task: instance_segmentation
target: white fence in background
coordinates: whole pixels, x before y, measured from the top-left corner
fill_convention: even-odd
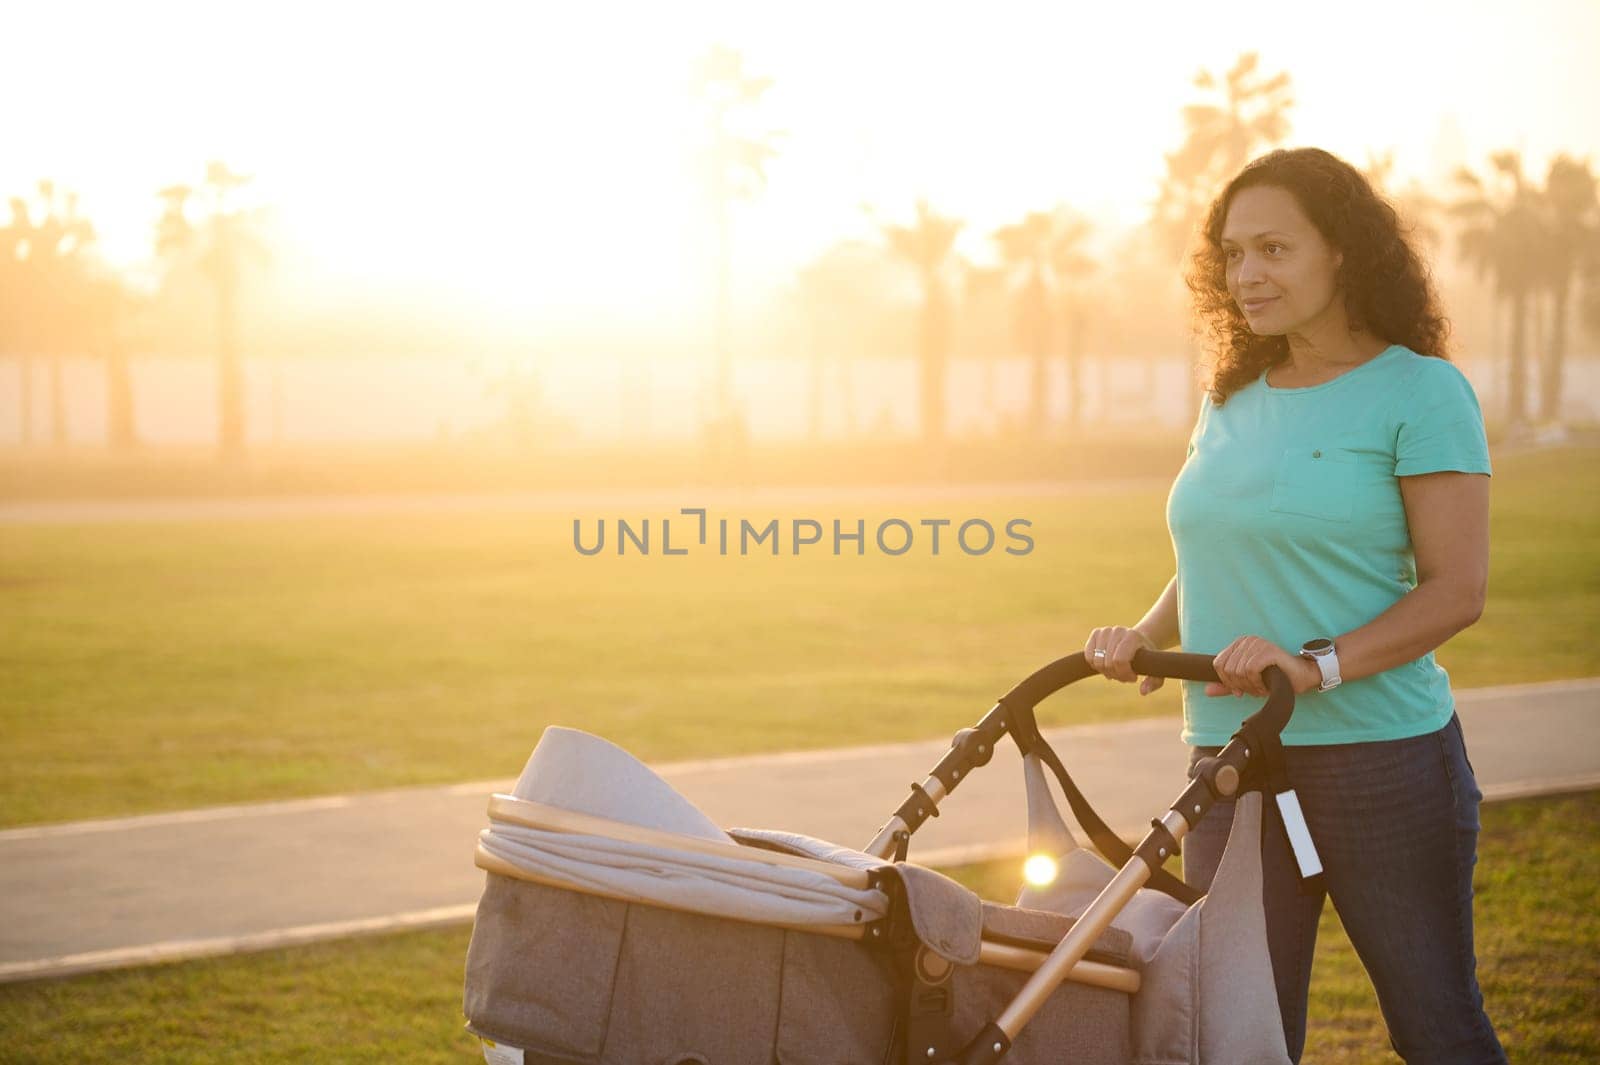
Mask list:
[[[518,374],[483,370],[468,359],[368,358],[245,360],[247,435],[252,443],[330,444],[423,442],[480,435],[568,444],[620,439],[688,440],[697,434],[706,408],[705,367],[596,358],[525,369]],[[1191,423],[1199,396],[1188,362],[1177,358],[1152,364],[1089,358],[1082,373],[1084,419],[1089,423],[1181,427]],[[216,437],[216,369],[207,360],[147,357],[131,362],[137,435],[143,443],[177,445],[206,444]],[[918,419],[917,368],[911,361],[876,360],[826,366],[821,387],[823,436],[836,439],[854,433],[911,435]],[[1024,358],[952,361],[948,383],[948,423],[955,434],[985,434],[1026,423],[1032,365]],[[735,364],[735,387],[757,440],[803,439],[810,429],[811,367],[794,360],[750,359]],[[106,440],[106,375],[102,362],[69,358],[62,365],[69,443],[92,446]],[[1563,414],[1571,421],[1600,420],[1600,358],[1590,356],[1570,361]],[[0,359],[0,447],[22,442],[20,359]],[[33,361],[33,442],[51,441],[49,366],[38,358]],[[1499,410],[1504,363],[1461,361],[1491,417]],[[1068,395],[1065,365],[1059,359],[1050,364],[1049,419],[1056,425],[1067,421]],[[1537,372],[1530,382],[1530,406],[1537,397]]]

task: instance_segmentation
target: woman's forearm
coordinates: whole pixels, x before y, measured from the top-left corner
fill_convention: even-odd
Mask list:
[[[1176,577],[1174,576],[1168,583],[1162,593],[1140,621],[1133,627],[1143,633],[1157,649],[1164,649],[1179,643]]]
[[[1349,681],[1377,674],[1413,661],[1438,648],[1450,638],[1476,621],[1482,609],[1482,598],[1447,580],[1423,581],[1368,624],[1334,638],[1342,680]]]

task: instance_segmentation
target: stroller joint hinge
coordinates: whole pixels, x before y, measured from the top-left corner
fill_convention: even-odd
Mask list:
[[[930,817],[939,817],[937,805],[921,784],[913,782],[910,786],[912,793],[895,814],[905,823],[908,834],[914,832]]]
[[[1151,820],[1152,829],[1134,853],[1153,873],[1161,869],[1168,858],[1180,853],[1178,841],[1164,823],[1158,819]]]
[[[1182,816],[1191,830],[1198,826],[1215,802],[1212,786],[1205,778],[1197,777],[1190,784],[1171,807],[1172,810]]]
[[[906,1059],[908,1063],[948,1063],[960,1045],[953,1029],[955,1009],[953,983],[950,979],[953,969],[945,960],[919,945],[908,953],[910,973],[908,982]]]
[[[1037,722],[1031,707],[1023,709],[1010,706],[1002,699],[996,705],[1002,709],[1002,724],[1009,728],[1014,743],[1020,754],[1025,756],[1033,750],[1039,739]]]
[[[986,765],[992,758],[996,742],[1004,733],[1004,724],[1002,720],[991,727],[987,726],[987,722],[980,723],[979,727],[960,730],[953,739],[951,746],[953,751],[958,752],[969,769]]]
[[[978,1033],[963,1051],[959,1059],[959,1065],[993,1065],[1001,1060],[1010,1048],[1012,1041],[998,1025],[992,1022]]]
[[[947,794],[954,791],[961,781],[975,769],[989,763],[993,756],[996,741],[1003,733],[1003,720],[986,718],[979,727],[960,730],[952,741],[950,749],[931,773],[943,786]]]
[[[873,885],[886,894],[888,903],[883,918],[865,924],[864,942],[873,948],[905,953],[915,949],[919,944],[911,919],[903,885],[891,868],[885,868],[870,874],[876,881]]]

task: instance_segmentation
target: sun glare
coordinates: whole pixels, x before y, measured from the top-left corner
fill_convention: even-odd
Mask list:
[[[1059,868],[1056,859],[1044,854],[1035,854],[1026,859],[1023,869],[1024,880],[1033,887],[1044,887],[1053,883],[1058,876]]]

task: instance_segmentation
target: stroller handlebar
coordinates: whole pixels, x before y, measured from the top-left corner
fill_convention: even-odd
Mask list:
[[[922,784],[912,784],[912,793],[864,850],[880,857],[904,858],[909,837],[930,817],[938,815],[938,805],[971,770],[987,764],[1000,737],[1008,731],[1023,754],[1036,748],[1060,783],[1076,816],[1102,853],[1120,862],[1126,847],[1092,810],[1039,732],[1034,710],[1038,703],[1068,685],[1094,674],[1083,653],[1077,652],[1049,663],[1012,688],[975,726],[957,733],[950,748]],[[1255,736],[1258,746],[1274,747],[1294,711],[1295,693],[1286,673],[1272,665],[1262,671],[1270,694],[1259,710],[1241,723],[1241,729],[1205,770],[1205,787],[1214,786],[1219,768],[1227,767],[1223,790],[1232,795],[1251,753],[1242,735]],[[1211,655],[1140,651],[1132,658],[1133,669],[1142,674],[1202,681],[1218,681]]]
[[[1070,684],[1094,674],[1083,652],[1075,652],[1044,666],[1015,686],[1001,701],[1011,706],[1031,710],[1044,699]],[[1132,667],[1140,675],[1206,682],[1219,680],[1211,655],[1140,650],[1133,656]],[[1292,713],[1294,702],[1293,688],[1286,675],[1275,667],[1268,667],[1263,674],[1269,690],[1269,696],[1259,716],[1277,735],[1286,726]]]
[[[1270,694],[1261,709],[1247,719],[1217,755],[1201,760],[1186,788],[1136,849],[1128,846],[1094,812],[1038,729],[1035,705],[1062,688],[1095,673],[1083,653],[1076,651],[1037,670],[1002,697],[975,727],[958,732],[949,750],[922,784],[912,784],[912,793],[864,850],[883,859],[904,860],[910,835],[938,810],[938,804],[974,769],[989,763],[997,739],[1007,731],[1024,755],[1035,755],[1051,770],[1079,822],[1102,855],[1121,868],[995,1021],[982,1030],[959,1056],[963,1065],[998,1062],[1022,1029],[1131,897],[1147,883],[1189,906],[1202,894],[1165,870],[1164,865],[1184,837],[1219,799],[1235,795],[1247,766],[1259,761],[1276,794],[1294,795],[1283,776],[1281,735],[1294,710],[1295,694],[1288,676],[1276,666],[1267,666],[1262,675]],[[1219,680],[1211,655],[1140,651],[1132,658],[1133,669],[1140,674],[1206,682]]]
[[[1219,679],[1214,666],[1214,656],[1199,654],[1141,650],[1134,653],[1133,668],[1142,675],[1199,681],[1214,681]]]

